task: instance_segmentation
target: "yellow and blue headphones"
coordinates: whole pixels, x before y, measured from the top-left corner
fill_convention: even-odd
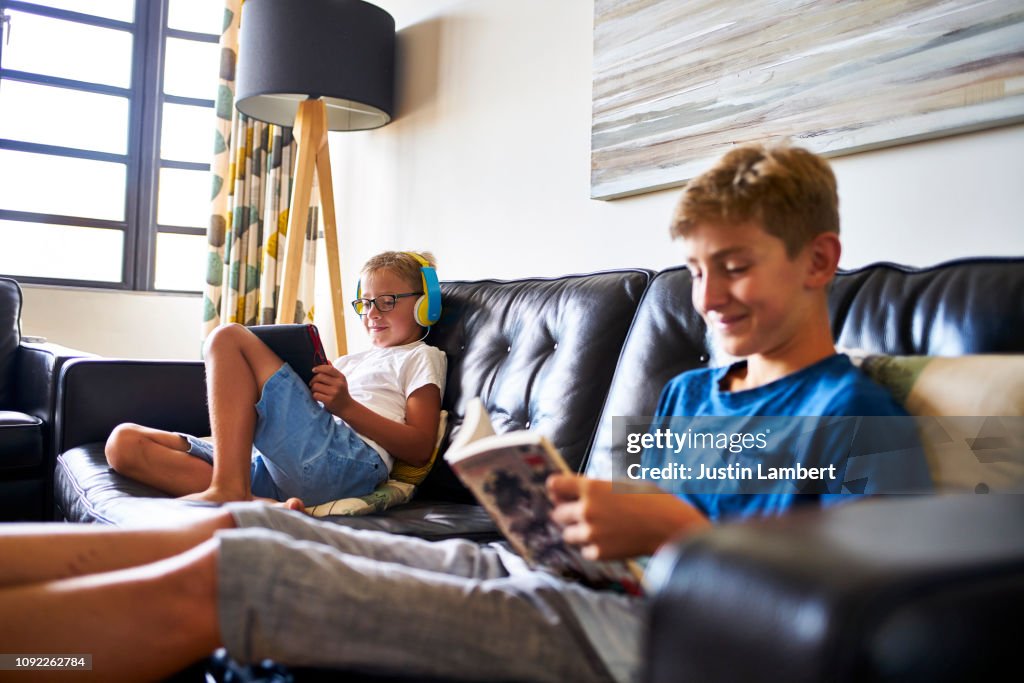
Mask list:
[[[414,306],[414,318],[417,324],[423,327],[428,327],[434,324],[439,320],[442,308],[441,301],[441,290],[435,268],[431,267],[427,261],[417,253],[411,252],[402,252],[408,255],[419,263],[422,283],[424,294],[419,297]],[[356,299],[361,298],[361,280],[357,282]]]

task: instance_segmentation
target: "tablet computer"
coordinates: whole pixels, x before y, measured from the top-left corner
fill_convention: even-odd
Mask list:
[[[317,327],[311,324],[277,324],[254,326],[248,328],[276,354],[291,366],[307,386],[313,376],[313,367],[330,363],[325,353]]]

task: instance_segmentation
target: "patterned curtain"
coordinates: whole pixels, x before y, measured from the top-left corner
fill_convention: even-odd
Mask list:
[[[260,122],[238,113],[234,107],[235,75],[241,0],[226,0],[224,28],[220,39],[221,59],[214,156],[212,164],[212,196],[207,275],[204,293],[203,338],[221,323],[235,322],[249,325],[274,323],[276,314],[277,296],[283,268],[289,205],[294,172],[295,146],[291,129]],[[319,192],[314,185],[306,230],[295,322],[312,322],[316,249],[319,232]]]

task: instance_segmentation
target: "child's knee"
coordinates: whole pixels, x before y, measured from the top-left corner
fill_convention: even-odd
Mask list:
[[[140,426],[132,423],[123,423],[115,428],[107,439],[105,446],[105,454],[109,465],[115,470],[122,471],[130,467],[142,452],[144,439],[146,439]]]
[[[247,334],[251,334],[243,325],[236,323],[229,323],[217,327],[207,338],[204,344],[204,357],[213,352],[220,351],[228,348],[235,349],[241,347],[243,337]]]

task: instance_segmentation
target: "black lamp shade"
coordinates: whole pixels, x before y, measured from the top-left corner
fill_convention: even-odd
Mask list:
[[[238,67],[236,82],[236,105],[239,111],[253,118],[285,126],[293,125],[300,102],[309,98],[322,98],[327,107],[328,129],[333,130],[359,130],[379,127],[389,122],[393,114],[395,43],[395,25],[393,17],[381,8],[360,0],[248,0],[244,3],[240,23]]]

